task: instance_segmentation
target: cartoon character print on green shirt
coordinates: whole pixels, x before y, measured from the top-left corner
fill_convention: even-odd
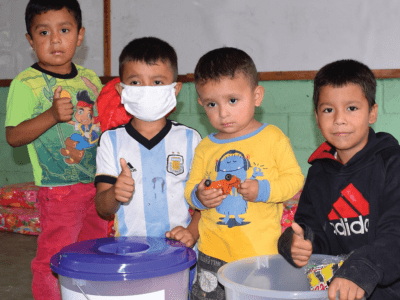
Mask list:
[[[78,133],[74,133],[65,140],[65,148],[61,148],[61,154],[66,157],[65,162],[69,164],[76,164],[80,162],[85,153],[85,149],[91,148],[95,146],[99,136],[96,131],[98,131],[100,127],[98,120],[98,118],[93,116],[93,106],[95,102],[91,100],[87,90],[81,90],[76,95],[77,100],[76,111],[74,115],[76,121],[70,121],[67,123],[74,126]]]
[[[98,89],[89,79],[83,76],[77,76],[73,79],[61,80],[42,73],[42,76],[46,84],[42,90],[40,105],[36,107],[37,115],[51,107],[53,99],[54,91],[58,85],[62,86],[61,97],[71,98],[75,112],[71,121],[57,124],[48,130],[34,142],[40,165],[42,169],[42,185],[53,185],[58,184],[62,185],[80,182],[86,183],[93,182],[94,178],[96,162],[96,144],[99,137],[98,133],[100,129],[97,117],[94,117],[94,105],[98,95]],[[69,86],[64,84],[68,82],[72,82]]]

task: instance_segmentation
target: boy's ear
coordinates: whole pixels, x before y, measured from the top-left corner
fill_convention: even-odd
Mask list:
[[[265,91],[264,87],[259,85],[255,88],[254,93],[255,106],[258,107],[260,106],[263,100],[264,95]]]
[[[81,44],[83,40],[85,32],[85,27],[81,27],[81,28],[78,33],[77,47],[79,47]]]
[[[119,82],[115,84],[115,88],[119,95],[121,96],[123,88],[120,82]]]
[[[316,123],[318,128],[321,129],[320,126],[318,116],[318,114],[316,110],[314,110],[316,121]]]
[[[33,41],[31,37],[27,32],[25,35],[27,40],[28,40],[29,43],[32,48],[34,49],[34,45]]]
[[[378,105],[375,103],[371,108],[369,114],[369,124],[373,124],[377,121]]]
[[[175,89],[175,96],[179,96],[178,95],[183,85],[182,82],[176,82]]]
[[[203,106],[203,104],[199,96],[197,99],[199,105]]]

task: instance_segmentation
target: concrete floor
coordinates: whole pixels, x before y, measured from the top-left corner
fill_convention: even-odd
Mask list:
[[[30,263],[36,254],[37,236],[33,236],[0,231],[0,299],[9,300],[33,300],[31,289],[32,275],[30,268]]]

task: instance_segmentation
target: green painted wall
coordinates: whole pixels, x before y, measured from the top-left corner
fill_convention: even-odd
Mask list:
[[[259,83],[265,87],[265,95],[261,107],[256,109],[256,120],[277,126],[290,138],[296,157],[305,176],[309,167],[307,160],[311,154],[324,140],[315,124],[312,99],[313,85],[312,81],[267,81]],[[33,181],[33,176],[26,147],[12,148],[6,143],[4,126],[7,94],[9,88],[0,88],[0,123],[3,128],[0,132],[0,186],[7,184],[20,182]],[[400,79],[385,79],[378,81],[377,93],[376,97],[378,106],[378,122],[372,126],[375,131],[385,131],[391,133],[400,141]],[[170,118],[198,130],[203,137],[214,131],[207,118],[202,107],[197,104],[197,95],[193,83],[185,83],[178,97],[178,105],[176,110]]]

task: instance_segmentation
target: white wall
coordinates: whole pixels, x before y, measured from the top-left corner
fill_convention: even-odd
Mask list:
[[[176,48],[180,67],[179,74],[192,73],[200,56],[212,49],[224,46],[238,47],[247,52],[254,60],[259,71],[317,70],[328,62],[344,58],[353,58],[362,61],[375,69],[383,69],[400,68],[400,1],[396,0],[263,0],[183,0],[154,1],[144,0],[113,0],[112,5],[112,27],[113,47],[112,74],[117,75],[117,58],[124,44],[133,38],[151,35],[163,38]]]
[[[155,36],[166,40],[177,50],[180,74],[193,73],[197,60],[206,52],[217,47],[228,46],[241,48],[254,58],[258,71],[317,70],[325,64],[338,59],[349,58],[360,60],[374,69],[400,69],[400,0],[394,0],[211,0],[112,0],[111,5],[112,43],[112,75],[118,75],[118,57],[123,47],[134,38],[145,36]],[[27,0],[0,0],[0,78],[11,78],[35,61],[25,37],[24,12]],[[75,62],[95,70],[99,75],[103,75],[103,0],[80,0],[86,32],[85,42],[77,52]]]

